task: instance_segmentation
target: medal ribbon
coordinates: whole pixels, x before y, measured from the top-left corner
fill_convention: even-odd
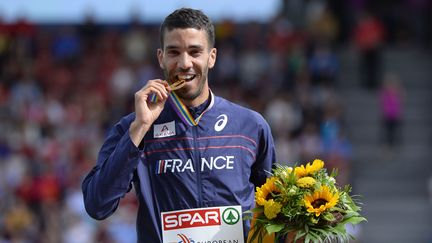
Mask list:
[[[186,106],[183,103],[174,91],[169,94],[168,100],[170,103],[172,107],[180,119],[186,124],[190,126],[197,126],[204,113],[213,105],[213,99],[211,102],[209,106],[202,114],[195,119],[193,117]],[[158,100],[156,95],[152,94],[150,97],[150,102],[157,102]],[[212,94],[211,99],[213,96]]]
[[[180,99],[175,93],[176,92],[171,92],[168,99],[172,107],[182,121],[190,126],[197,126],[199,121],[202,116],[202,114],[195,120],[187,108]]]

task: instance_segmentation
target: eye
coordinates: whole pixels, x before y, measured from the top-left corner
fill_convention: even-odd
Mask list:
[[[167,51],[167,54],[170,56],[175,56],[179,54],[180,53],[176,50],[173,50],[171,49]]]
[[[197,57],[201,55],[202,53],[202,51],[197,49],[194,49],[190,51],[189,54],[194,57]]]

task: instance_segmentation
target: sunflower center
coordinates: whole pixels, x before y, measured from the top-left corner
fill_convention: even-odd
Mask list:
[[[265,198],[266,201],[270,200],[272,197],[271,193],[268,193],[266,197]]]
[[[266,195],[265,200],[267,201],[274,198],[274,196],[278,195],[280,193],[278,192],[272,191],[274,192],[270,192]]]
[[[318,200],[314,200],[311,204],[313,207],[314,208],[319,208],[321,206],[326,204],[327,202],[328,204],[328,201],[324,199],[316,199]]]

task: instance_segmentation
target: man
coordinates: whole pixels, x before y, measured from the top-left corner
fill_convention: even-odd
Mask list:
[[[198,10],[182,8],[167,16],[161,26],[161,48],[157,52],[159,63],[164,72],[166,81],[159,79],[150,80],[142,89],[135,93],[135,112],[124,117],[114,127],[101,148],[96,165],[84,180],[82,186],[86,210],[93,218],[103,219],[115,212],[121,198],[130,190],[132,183],[135,188],[139,202],[137,222],[138,242],[162,242],[161,213],[186,209],[240,205],[243,211],[251,209],[254,205],[254,188],[263,184],[275,158],[273,139],[268,125],[258,113],[239,106],[213,94],[208,86],[208,72],[215,64],[217,51],[214,47],[214,28],[208,17]],[[174,92],[171,83],[177,80],[187,81],[185,85]],[[246,220],[243,226],[243,237],[246,238],[250,225]]]

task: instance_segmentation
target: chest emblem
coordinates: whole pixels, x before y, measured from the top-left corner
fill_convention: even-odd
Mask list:
[[[223,130],[225,127],[228,121],[228,118],[226,114],[222,114],[217,117],[218,120],[216,122],[214,126],[215,131],[219,132]]]
[[[166,137],[175,136],[176,134],[175,125],[175,121],[171,121],[171,122],[160,124],[155,124],[154,127],[154,138],[162,138]]]

